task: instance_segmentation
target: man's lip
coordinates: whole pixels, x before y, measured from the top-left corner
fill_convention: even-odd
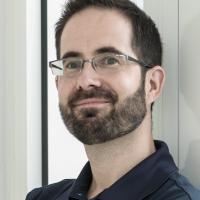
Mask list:
[[[81,101],[80,101],[76,104],[74,105],[77,106],[96,106],[101,105],[107,103],[111,102],[110,101],[102,99],[86,99]]]

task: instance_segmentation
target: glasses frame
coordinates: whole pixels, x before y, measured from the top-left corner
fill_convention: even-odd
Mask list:
[[[103,55],[104,56],[123,56],[127,59],[126,60],[138,63],[141,66],[149,68],[150,68],[154,67],[150,64],[145,63],[136,59],[131,57],[131,56],[120,54],[113,54],[111,55]],[[87,62],[91,62],[94,69],[96,70],[96,66],[94,62],[95,59],[99,57],[102,57],[102,55],[100,56],[97,56],[89,60],[85,60],[78,58],[74,58],[81,61],[82,63],[82,65],[80,71],[81,72],[84,66],[84,63]],[[52,61],[49,62],[49,66],[51,69],[53,75],[54,75],[53,72],[52,68],[63,69],[59,67],[58,67],[55,65],[52,64],[55,62],[69,59],[70,58],[63,58],[65,59],[61,59]]]

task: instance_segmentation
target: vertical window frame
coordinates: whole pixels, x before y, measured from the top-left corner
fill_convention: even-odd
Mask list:
[[[47,53],[48,46],[47,41],[47,0],[41,0],[41,67],[41,80],[42,86],[41,84],[41,89],[42,95],[41,93],[42,99],[42,186],[47,185],[48,183],[48,73],[47,68],[48,70]]]

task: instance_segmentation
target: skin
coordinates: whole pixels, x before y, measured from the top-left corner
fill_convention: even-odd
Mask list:
[[[139,163],[150,155],[156,151],[153,141],[151,130],[151,115],[150,106],[160,95],[165,79],[165,74],[163,70],[160,66],[155,66],[147,72],[145,84],[147,112],[147,114],[141,125],[134,131],[124,136],[108,142],[96,145],[84,145],[92,169],[93,179],[87,195],[88,199],[92,198],[105,189],[109,187]],[[115,10],[111,10],[91,8],[88,8],[76,14],[66,23],[61,38],[61,59],[65,53],[72,51],[81,53],[78,57],[84,59],[91,59],[96,56],[103,55],[95,51],[103,47],[113,47],[125,54],[137,59],[131,47],[131,37],[132,27],[130,21],[119,12]],[[60,104],[66,105],[69,97],[75,90],[89,90],[94,87],[99,87],[110,88],[116,92],[120,102],[129,95],[134,93],[139,87],[141,79],[140,65],[134,63],[129,67],[119,70],[111,75],[100,76],[94,69],[91,63],[84,63],[83,71],[75,77],[68,79],[61,76],[56,78],[56,85],[58,92]],[[109,102],[91,100],[88,102],[84,102],[84,107],[101,107],[101,112],[108,112],[111,108]],[[76,109],[80,109],[83,105],[81,102]],[[106,54],[113,53],[108,51]]]

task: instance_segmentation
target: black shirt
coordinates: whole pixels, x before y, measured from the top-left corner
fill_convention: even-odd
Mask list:
[[[151,155],[136,166],[111,186],[95,197],[94,200],[169,200],[200,200],[200,191],[194,186],[183,176],[178,173],[178,169],[175,164],[172,157],[169,152],[167,145],[161,141],[154,141],[156,149],[156,152]],[[89,161],[85,166],[76,180],[64,180],[58,183],[47,186],[40,188],[35,189],[27,195],[26,200],[88,200],[86,196],[88,190],[90,186],[92,179],[92,175]]]

